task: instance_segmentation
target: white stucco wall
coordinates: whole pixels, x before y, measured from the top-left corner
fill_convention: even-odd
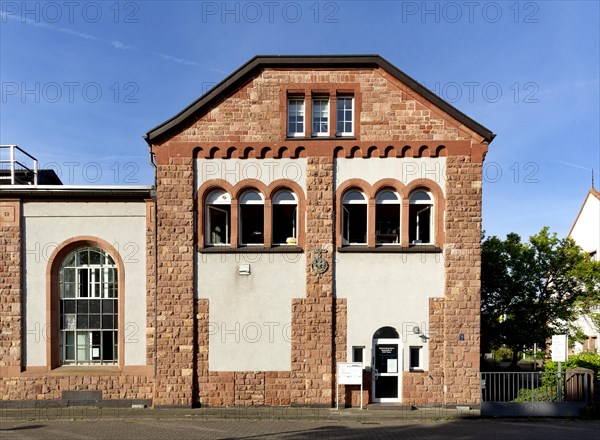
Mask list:
[[[197,275],[197,298],[209,298],[209,371],[289,371],[291,367],[291,336],[292,298],[305,298],[305,277],[306,260],[304,254],[198,254]],[[239,264],[250,264],[250,275],[238,275]]]
[[[600,200],[589,192],[581,212],[574,225],[570,235],[585,252],[596,252],[595,259],[600,262]]]
[[[352,346],[365,346],[364,359],[365,365],[371,365],[372,339],[374,333],[380,328],[386,326],[394,327],[402,338],[404,353],[404,370],[408,370],[408,346],[424,346],[421,352],[423,368],[428,369],[428,351],[427,342],[413,332],[413,327],[418,326],[427,336],[429,327],[429,297],[444,297],[444,261],[441,254],[410,254],[338,253],[335,267],[336,291],[337,298],[347,298],[348,315],[347,320],[347,335],[348,361],[352,361]]]
[[[196,175],[198,187],[207,180],[216,179],[222,179],[234,185],[243,180],[248,179],[256,179],[267,185],[276,180],[283,179],[288,179],[296,182],[306,193],[306,168],[307,160],[304,158],[293,159],[289,158],[282,158],[280,159],[197,159],[196,164]]]
[[[45,338],[46,314],[46,275],[48,260],[55,248],[66,240],[78,236],[95,236],[108,242],[119,252],[125,267],[125,292],[118,292],[125,297],[125,351],[124,365],[146,365],[146,343],[145,339],[146,319],[146,209],[145,203],[134,203],[114,202],[107,203],[85,202],[64,203],[50,202],[25,202],[23,206],[24,241],[23,248],[24,262],[25,328],[26,336],[25,365],[30,366],[46,366],[46,342]]]
[[[422,367],[428,369],[428,349],[426,340],[412,332],[415,325],[427,333],[429,317],[429,297],[444,297],[444,263],[442,254],[424,254],[392,253],[388,254],[366,253],[338,253],[335,278],[337,283],[336,290],[338,297],[348,299],[348,326],[347,345],[348,361],[352,361],[352,346],[364,346],[364,365],[371,365],[373,333],[381,327],[388,326],[396,328],[403,341],[403,361],[404,371],[409,369],[408,355],[410,346],[422,346]],[[445,196],[446,157],[434,158],[340,158],[336,159],[336,186],[354,178],[362,179],[372,185],[383,178],[395,178],[406,185],[416,179],[427,178],[437,183]]]
[[[595,252],[595,260],[600,262],[600,199],[591,193],[588,193],[583,205],[582,209],[572,229],[570,235],[584,251],[590,253]],[[600,341],[600,329],[596,328],[589,316],[579,316],[575,324],[579,328],[588,336],[596,336],[596,341]],[[583,345],[576,341],[574,348],[574,353],[580,353],[583,349]]]
[[[426,178],[438,183],[445,197],[445,193],[446,157],[438,158],[370,158],[366,159],[362,158],[339,158],[335,160],[336,185],[340,185],[347,180],[354,178],[362,179],[372,185],[383,178],[394,178],[406,184],[415,179]]]

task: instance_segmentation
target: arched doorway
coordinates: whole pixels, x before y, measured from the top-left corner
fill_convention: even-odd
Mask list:
[[[381,327],[373,334],[372,349],[372,376],[373,402],[401,402],[401,389],[402,361],[403,357],[400,336],[396,329],[392,327]]]

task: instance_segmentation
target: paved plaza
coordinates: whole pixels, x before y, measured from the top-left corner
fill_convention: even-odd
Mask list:
[[[468,413],[448,412],[444,410],[432,411],[367,411],[345,410],[337,412],[333,410],[287,409],[167,410],[145,410],[77,408],[0,410],[0,439],[111,439],[179,440],[194,439],[406,439],[484,439],[489,440],[524,439],[565,440],[598,440],[600,436],[600,420],[537,419],[480,419]]]

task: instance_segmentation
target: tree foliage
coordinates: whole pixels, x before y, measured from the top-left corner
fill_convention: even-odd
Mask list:
[[[513,362],[516,363],[518,351],[537,343],[539,347],[544,348],[547,340],[554,334],[572,333],[572,322],[579,312],[589,312],[600,305],[600,262],[595,262],[570,238],[559,238],[545,227],[537,234],[530,237],[529,242],[522,242],[520,236],[514,233],[509,233],[504,241],[495,236],[484,238],[482,245],[482,279],[481,294],[482,350],[487,351],[505,345],[513,349]]]

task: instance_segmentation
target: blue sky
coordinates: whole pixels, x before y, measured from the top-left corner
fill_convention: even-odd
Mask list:
[[[42,2],[0,1],[0,73],[2,92],[0,103],[0,144],[17,144],[36,156],[42,165],[56,169],[65,184],[153,184],[147,145],[142,137],[148,130],[165,121],[256,54],[379,54],[497,134],[484,163],[484,228],[489,236],[516,232],[527,238],[546,225],[561,235],[567,234],[591,185],[591,168],[595,168],[596,187],[600,186],[600,46],[600,2],[594,1],[473,1],[441,2],[403,1],[312,1],[200,2],[150,1],[130,2]]]

